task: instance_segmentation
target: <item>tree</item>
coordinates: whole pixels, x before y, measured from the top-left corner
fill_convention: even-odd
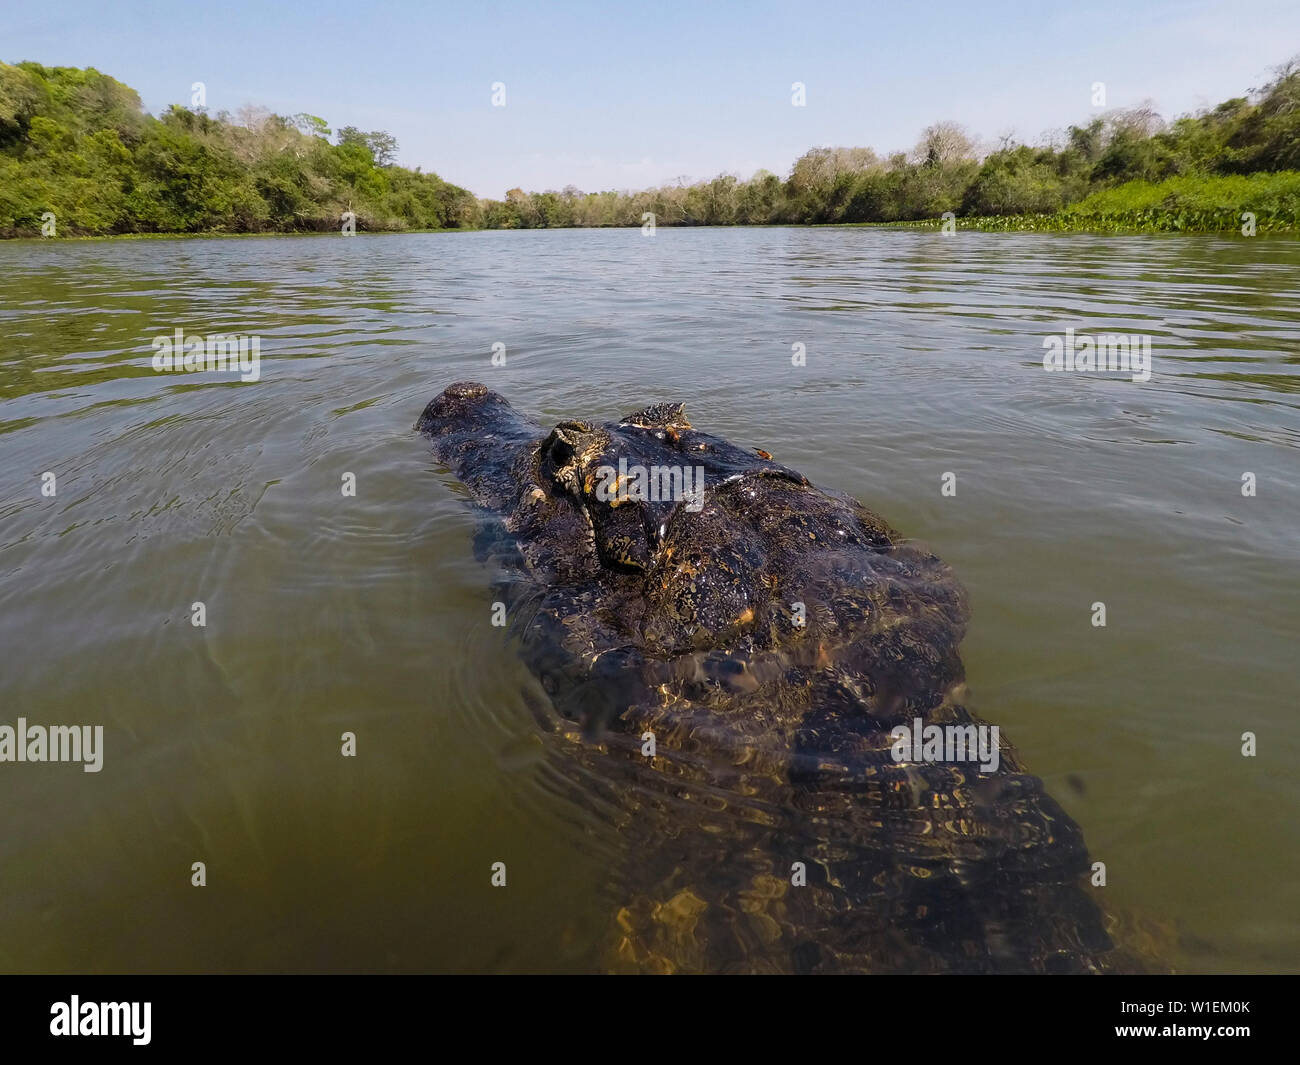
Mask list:
[[[942,121],[926,128],[914,149],[913,160],[923,165],[934,166],[975,160],[978,154],[975,142],[960,124],[952,121]]]
[[[388,166],[394,161],[398,148],[398,143],[395,137],[386,131],[373,131],[365,136],[365,142],[370,149],[378,166]]]
[[[354,145],[370,149],[366,134],[354,126],[345,126],[336,131],[336,142],[338,146],[345,146]]]
[[[41,94],[39,83],[29,72],[0,62],[0,143],[24,135],[29,127],[30,120],[37,112]]]
[[[331,131],[324,118],[306,113],[299,113],[293,116],[292,123],[298,130],[307,135],[324,138],[329,138]]]
[[[354,146],[364,148],[370,153],[377,165],[384,166],[390,165],[398,149],[398,142],[392,135],[384,131],[364,132],[353,126],[344,126],[337,131],[337,144],[341,147]]]

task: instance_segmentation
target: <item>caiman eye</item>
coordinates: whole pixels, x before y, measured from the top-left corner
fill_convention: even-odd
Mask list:
[[[593,432],[593,427],[584,422],[566,422],[558,424],[543,443],[541,449],[542,464],[547,474],[575,494],[579,494],[580,487],[576,462],[579,447],[583,442],[586,435]]]
[[[551,444],[548,455],[555,468],[561,468],[570,464],[575,453],[575,449],[572,443],[563,437],[555,436]]]

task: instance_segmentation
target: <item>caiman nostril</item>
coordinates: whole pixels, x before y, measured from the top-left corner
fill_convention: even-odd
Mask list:
[[[484,385],[477,382],[457,382],[447,387],[444,391],[444,395],[460,398],[475,398],[485,394],[490,390]]]

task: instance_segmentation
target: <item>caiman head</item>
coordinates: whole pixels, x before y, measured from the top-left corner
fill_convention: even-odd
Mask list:
[[[430,402],[415,426],[432,440],[435,454],[508,531],[511,558],[538,591],[528,618],[561,643],[581,682],[617,663],[636,672],[643,684],[633,700],[655,688],[655,701],[693,700],[725,713],[746,696],[765,696],[765,728],[774,725],[772,707],[789,707],[789,725],[814,709],[823,716],[851,703],[873,728],[934,707],[961,675],[955,649],[966,620],[965,596],[946,566],[927,552],[902,544],[881,520],[849,497],[825,491],[757,449],[745,449],[692,428],[680,404],[657,404],[602,425],[570,420],[546,430],[519,415],[504,398],[480,384],[460,382]],[[615,704],[613,717],[629,709]]]

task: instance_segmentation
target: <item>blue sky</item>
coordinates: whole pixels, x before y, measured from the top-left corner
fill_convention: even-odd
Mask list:
[[[192,82],[205,82],[209,112],[259,103],[279,113],[311,112],[338,126],[389,130],[400,140],[399,163],[431,170],[484,196],[501,197],[507,188],[635,188],[732,171],[746,178],[762,167],[782,175],[809,146],[871,146],[882,152],[910,148],[926,124],[952,118],[988,141],[1010,130],[1025,141],[1102,111],[1091,103],[1092,83],[1105,82],[1108,107],[1127,107],[1151,98],[1166,118],[1218,102],[1266,82],[1271,68],[1300,50],[1300,5],[1293,0],[1237,0],[1233,2],[975,3],[831,2],[495,3],[342,3],[329,0],[229,0],[219,3],[0,0],[0,60],[95,67],[136,88],[150,112],[189,101]],[[806,107],[791,106],[793,82],[806,84]],[[492,83],[506,85],[506,107],[491,106]]]

